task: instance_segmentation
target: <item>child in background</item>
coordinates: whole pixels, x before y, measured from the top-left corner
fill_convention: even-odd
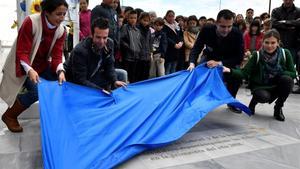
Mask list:
[[[139,23],[138,27],[141,33],[141,42],[142,48],[141,52],[137,61],[137,79],[138,81],[145,80],[149,78],[150,65],[152,48],[152,44],[150,26],[150,14],[147,12],[142,12],[140,15],[139,19]]]
[[[140,53],[142,49],[141,42],[141,35],[140,30],[136,27],[137,19],[137,12],[134,10],[130,10],[132,11],[128,12],[128,17],[127,24],[123,25],[120,35],[120,44],[122,56],[123,57],[122,59],[124,68],[128,73],[129,82],[132,83],[137,81],[136,76],[136,72],[137,72],[136,68],[137,64],[137,60],[139,57]]]
[[[187,30],[185,30],[183,35],[184,39],[185,51],[185,57],[184,64],[185,70],[188,67],[189,63],[189,58],[190,52],[193,47],[196,40],[197,35],[200,30],[200,28],[198,26],[198,20],[196,16],[194,15],[192,15],[188,17],[188,25]]]
[[[117,49],[115,52],[115,67],[118,68],[122,68],[122,60],[123,60],[122,56],[121,49]],[[124,16],[122,15],[118,15],[118,24],[120,31],[122,27],[123,26]]]
[[[80,32],[79,37],[80,35],[80,40],[84,39],[86,37],[91,35],[91,31],[90,29],[91,25],[90,21],[91,15],[91,11],[92,10],[88,9],[89,0],[80,0],[80,10],[79,14],[80,28]]]
[[[241,67],[245,67],[244,66],[248,61],[251,56],[252,52],[255,51],[260,50],[260,49],[262,45],[263,37],[263,33],[261,32],[260,23],[259,21],[255,20],[250,24],[249,30],[244,35],[244,46],[245,54],[243,62]]]
[[[166,53],[168,43],[166,35],[162,30],[162,29],[164,25],[164,21],[163,19],[159,17],[154,20],[153,25],[155,31],[156,32],[152,33],[153,47],[153,56],[151,60],[150,73],[150,77],[159,77],[165,75],[165,70],[164,66],[165,58],[165,51]]]

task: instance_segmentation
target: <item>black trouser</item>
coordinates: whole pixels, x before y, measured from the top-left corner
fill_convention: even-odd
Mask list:
[[[135,76],[136,76],[136,80],[138,81],[147,80],[149,78],[150,66],[150,61],[138,60],[137,62]]]
[[[231,95],[232,95],[235,99],[238,92],[238,90],[242,82],[240,79],[235,78],[228,74],[224,74],[224,82],[227,88],[227,89]]]
[[[129,82],[132,83],[148,79],[149,77],[150,65],[150,61],[144,61],[140,60],[132,61],[126,61],[126,59],[123,63],[124,69],[127,71],[128,75]]]
[[[275,83],[276,87],[271,89],[258,89],[253,91],[252,94],[253,94],[252,101],[256,103],[272,103],[275,99],[276,101],[275,107],[279,108],[283,107],[284,103],[288,97],[290,93],[293,88],[294,83],[292,78],[288,76],[284,75],[277,78],[272,82]]]
[[[126,71],[127,71],[128,75],[128,79],[130,83],[133,83],[137,81],[136,73],[137,69],[137,61],[130,61],[124,60],[123,62],[123,66]]]

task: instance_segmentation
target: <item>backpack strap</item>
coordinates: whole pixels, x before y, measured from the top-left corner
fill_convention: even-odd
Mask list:
[[[285,63],[286,61],[286,54],[284,49],[282,48],[281,47],[282,54],[284,61]],[[259,51],[255,51],[257,52],[257,62],[256,63],[258,64],[260,57]]]
[[[259,51],[255,51],[257,52],[257,60],[256,64],[258,64],[260,57]]]
[[[282,48],[281,48],[283,56],[284,62],[286,62],[286,54],[284,49]]]

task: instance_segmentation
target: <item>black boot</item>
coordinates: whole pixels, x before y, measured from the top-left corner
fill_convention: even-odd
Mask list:
[[[248,107],[251,111],[254,116],[255,113],[255,106],[256,106],[258,102],[257,102],[252,98],[250,102]]]
[[[242,113],[242,111],[230,105],[227,105],[228,109],[233,112],[238,114]]]
[[[291,92],[294,94],[300,94],[300,87],[299,87]]]
[[[274,110],[274,118],[279,121],[284,121],[285,120],[285,116],[283,115],[282,108],[280,107],[276,107],[275,105]]]

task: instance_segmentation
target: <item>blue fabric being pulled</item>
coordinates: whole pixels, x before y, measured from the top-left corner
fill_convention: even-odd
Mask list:
[[[45,169],[76,169],[111,168],[139,153],[145,150],[154,148],[168,144],[180,138],[186,133],[208,113],[217,107],[226,103],[230,103],[244,111],[250,115],[251,113],[247,107],[231,97],[222,81],[222,68],[209,69],[204,66],[198,66],[192,72],[186,71],[179,72],[162,77],[128,85],[128,88],[120,88],[114,91],[109,95],[100,91],[66,82],[60,87],[57,82],[51,82],[44,80],[39,84],[39,99],[41,122],[42,151]]]

